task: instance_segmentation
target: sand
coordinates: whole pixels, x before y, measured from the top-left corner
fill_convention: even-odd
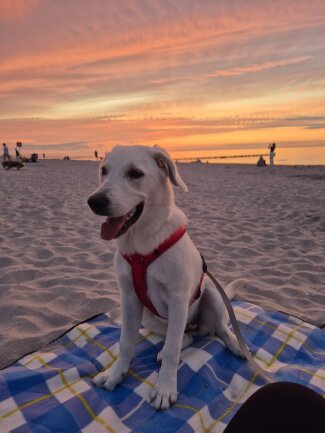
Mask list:
[[[100,240],[99,231],[102,218],[93,215],[86,203],[89,194],[96,188],[98,162],[62,161],[47,160],[39,163],[26,165],[21,171],[0,169],[0,201],[1,205],[0,248],[0,369],[27,353],[43,347],[75,324],[101,312],[111,311],[114,318],[119,318],[119,294],[113,267],[114,243]],[[320,325],[325,323],[325,207],[324,202],[325,166],[279,166],[262,168],[241,164],[194,164],[179,164],[179,170],[189,189],[188,193],[177,191],[176,201],[189,217],[189,232],[212,271],[223,285],[237,277],[246,277],[250,280],[249,288],[236,296],[260,305],[264,308],[283,311]]]

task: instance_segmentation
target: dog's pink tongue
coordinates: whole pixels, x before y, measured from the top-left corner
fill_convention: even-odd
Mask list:
[[[121,216],[123,217],[108,217],[106,221],[102,224],[101,229],[101,238],[105,240],[110,240],[114,238],[118,233],[122,227],[125,221],[125,216]]]

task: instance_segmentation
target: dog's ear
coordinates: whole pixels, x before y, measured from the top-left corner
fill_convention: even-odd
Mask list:
[[[178,172],[176,165],[172,160],[166,150],[158,146],[153,146],[152,150],[154,158],[159,168],[163,170],[174,185],[179,187],[187,193],[188,189]]]

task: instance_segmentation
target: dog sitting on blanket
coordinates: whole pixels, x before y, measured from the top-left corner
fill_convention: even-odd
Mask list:
[[[183,212],[175,205],[173,185],[187,192],[187,187],[179,174],[176,166],[166,151],[158,146],[150,147],[135,145],[126,147],[116,146],[100,164],[100,186],[88,199],[88,204],[95,214],[105,216],[106,220],[101,226],[101,237],[106,240],[115,239],[116,251],[114,262],[120,287],[122,325],[118,358],[111,373],[106,370],[92,379],[95,385],[111,391],[120,383],[127,374],[141,323],[150,330],[165,337],[163,348],[157,358],[161,365],[158,377],[150,396],[151,404],[158,410],[167,408],[177,400],[177,372],[181,350],[191,344],[193,338],[187,330],[195,325],[199,335],[218,335],[234,354],[243,357],[237,341],[227,324],[229,317],[220,295],[202,270],[202,258],[186,231],[187,219]],[[231,282],[225,290],[230,297],[238,287],[246,284],[246,280],[242,279]]]

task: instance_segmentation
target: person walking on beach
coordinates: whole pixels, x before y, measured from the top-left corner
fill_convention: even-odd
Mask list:
[[[3,143],[3,161],[7,161],[6,160],[10,161],[11,159],[9,152],[9,149],[7,145],[5,144],[7,143]]]
[[[270,166],[273,166],[274,165],[274,161],[275,151],[276,143],[272,143],[274,144],[269,144],[269,148],[270,152],[269,156],[270,162]]]

